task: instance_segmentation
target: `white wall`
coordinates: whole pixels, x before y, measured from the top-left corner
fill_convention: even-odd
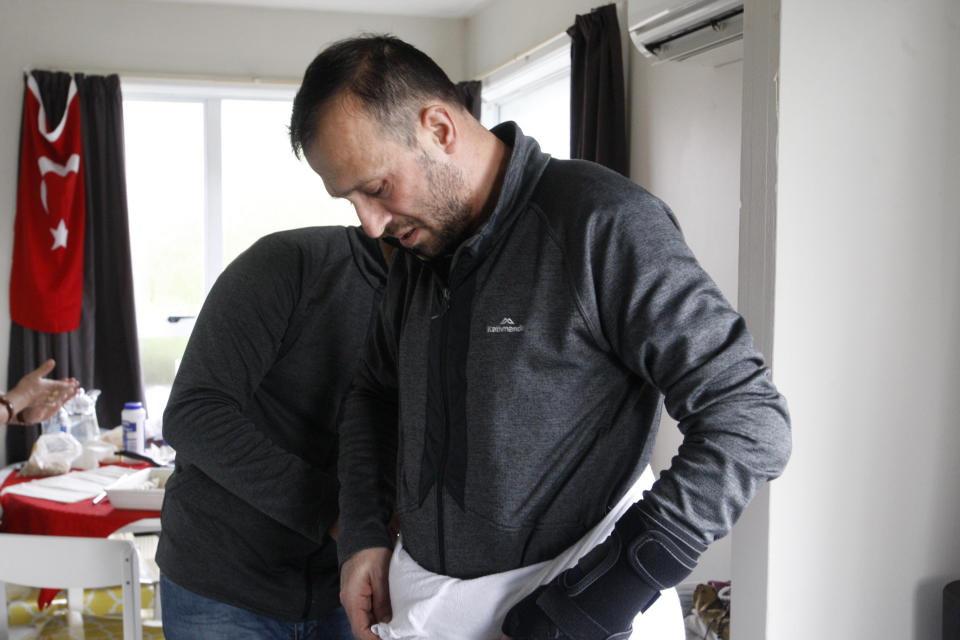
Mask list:
[[[779,640],[870,638],[939,640],[941,589],[947,581],[960,578],[960,265],[960,5],[956,0],[873,1],[782,0],[776,313],[774,347],[777,382],[789,399],[794,425],[794,454],[784,476],[771,486],[768,621],[766,637]]]
[[[739,229],[742,61],[719,67],[700,65],[695,60],[651,66],[638,52],[633,61],[631,87],[632,100],[631,177],[670,205],[679,219],[687,242],[732,304],[737,302]]]
[[[12,232],[15,209],[19,130],[23,96],[22,71],[32,68],[100,73],[129,72],[181,76],[283,79],[297,84],[308,63],[328,42],[364,31],[391,32],[417,45],[438,61],[455,81],[463,78],[463,45],[465,24],[463,20],[434,19],[284,10],[265,11],[247,8],[117,0],[0,0],[0,390],[6,389],[6,367],[9,343],[9,278],[12,255]],[[0,434],[0,460],[4,459],[3,438]]]
[[[742,64],[734,63],[717,69],[691,61],[652,66],[627,42],[632,113],[630,122],[631,178],[664,200],[674,209],[690,246],[731,302],[737,304],[738,286]],[[587,13],[599,3],[580,0],[526,0],[522,2],[498,0],[468,21],[467,73],[474,76],[492,69],[571,26],[577,14]],[[730,579],[730,538],[712,544],[690,580]],[[673,422],[667,418],[662,427],[652,463],[657,472],[668,466],[682,439]]]

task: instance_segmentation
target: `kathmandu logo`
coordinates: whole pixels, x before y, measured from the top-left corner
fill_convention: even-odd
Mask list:
[[[487,333],[518,333],[524,331],[524,325],[515,323],[513,319],[509,317],[504,317],[497,325],[487,326]]]

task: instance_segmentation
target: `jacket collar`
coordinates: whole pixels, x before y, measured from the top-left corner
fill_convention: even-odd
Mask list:
[[[477,231],[458,246],[453,257],[447,256],[440,258],[430,259],[407,249],[392,239],[387,240],[420,263],[424,263],[444,281],[453,274],[449,272],[452,263],[457,272],[455,280],[461,281],[503,237],[516,218],[524,209],[550,159],[549,155],[542,152],[536,140],[524,134],[515,122],[507,121],[490,130],[509,147],[509,159],[495,207],[489,218]]]
[[[498,242],[516,217],[526,206],[550,158],[548,154],[543,153],[535,139],[524,135],[517,123],[510,121],[496,126],[491,131],[510,148],[510,154],[501,189],[494,210],[488,219],[473,236],[469,238],[461,245],[461,249],[469,251],[475,255],[484,253]]]
[[[388,267],[385,256],[378,240],[368,237],[360,227],[352,226],[346,228],[347,236],[354,262],[362,276],[374,290],[381,290],[385,286]]]

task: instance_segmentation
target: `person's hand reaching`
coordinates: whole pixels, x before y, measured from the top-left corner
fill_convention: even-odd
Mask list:
[[[52,359],[48,359],[36,369],[24,376],[11,391],[6,394],[6,398],[14,408],[16,415],[8,417],[8,422],[16,421],[30,424],[44,421],[52,417],[63,404],[77,392],[79,384],[74,378],[55,380],[44,378],[54,369],[56,362]]]

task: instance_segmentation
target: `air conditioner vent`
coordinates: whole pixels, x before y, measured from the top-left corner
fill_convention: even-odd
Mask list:
[[[645,15],[632,16],[630,34],[634,43],[641,52],[655,63],[676,60],[683,60],[743,38],[743,9],[742,0],[698,0]]]

